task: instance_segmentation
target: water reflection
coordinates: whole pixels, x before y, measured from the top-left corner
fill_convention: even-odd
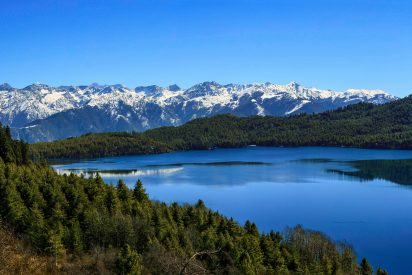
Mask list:
[[[351,171],[345,171],[338,169],[328,169],[328,172],[330,172],[342,175],[350,176],[358,178],[362,180],[368,180],[381,179],[393,182],[401,185],[405,185],[412,186],[412,159],[402,159],[398,160],[370,160],[352,161],[347,163],[357,170]]]
[[[273,163],[266,162],[252,161],[224,161],[222,162],[185,162],[181,163],[161,164],[154,164],[144,165],[147,167],[153,167],[172,166],[227,166],[248,165],[272,165]]]
[[[295,160],[296,162],[307,163],[330,163],[337,162],[333,160],[328,158],[304,158],[306,159],[301,159]]]
[[[322,178],[329,178],[331,173],[340,176],[347,176],[364,181],[370,181],[376,179],[383,179],[398,184],[412,186],[412,159],[405,159],[391,160],[385,159],[346,161],[323,158],[307,158],[305,159],[290,160],[273,167],[275,163],[256,161],[233,161],[211,162],[183,162],[156,164],[145,164],[136,169],[69,168],[65,169],[61,169],[56,166],[56,171],[61,174],[68,174],[73,173],[78,175],[93,176],[98,173],[104,178],[138,177],[155,176],[180,172],[184,169],[184,166],[193,167],[187,171],[185,175],[177,176],[178,179],[182,181],[189,180],[191,184],[198,184],[241,185],[251,181],[294,182],[310,182],[311,177]],[[219,178],[214,183],[210,177],[217,173],[219,174]],[[110,160],[103,162],[93,162],[98,166],[102,164],[111,164]],[[255,168],[253,166],[267,166],[267,168],[262,170],[263,167]],[[237,180],[234,181],[232,175],[236,175]],[[243,174],[243,178],[238,177]]]
[[[89,176],[95,176],[97,173],[104,178],[115,178],[133,176],[133,177],[167,174],[173,173],[184,169],[180,167],[178,168],[174,168],[154,169],[132,170],[110,170],[88,169],[66,169],[68,170],[60,169],[55,170],[60,174],[69,174],[71,173],[79,175],[84,174],[82,175]]]

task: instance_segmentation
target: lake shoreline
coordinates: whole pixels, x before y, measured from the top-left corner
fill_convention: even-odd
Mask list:
[[[156,155],[174,153],[196,151],[210,151],[224,149],[240,149],[257,147],[258,148],[284,148],[288,149],[288,148],[292,149],[301,148],[342,148],[366,150],[381,150],[386,151],[384,150],[397,151],[412,151],[411,149],[407,149],[397,148],[394,149],[390,148],[380,148],[366,147],[344,146],[314,146],[310,145],[304,146],[277,146],[255,145],[245,145],[247,146],[233,147],[218,147],[203,149],[174,150],[166,152],[152,153],[130,154],[114,155],[110,155],[98,157],[84,158],[50,158],[42,160],[46,161],[48,165],[55,165],[61,163],[70,163],[78,161],[93,161],[97,159],[104,158],[118,157],[133,156],[137,156]]]

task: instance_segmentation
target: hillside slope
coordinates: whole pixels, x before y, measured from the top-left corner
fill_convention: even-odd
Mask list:
[[[30,146],[32,156],[39,158],[81,158],[133,154],[158,153],[179,150],[202,149],[208,149],[216,147],[240,147],[252,144],[263,146],[346,146],[368,148],[412,149],[412,95],[403,99],[381,105],[362,103],[351,105],[337,110],[311,115],[304,114],[288,117],[263,117],[259,116],[245,117],[238,117],[230,115],[221,115],[209,118],[196,119],[178,127],[163,127],[147,131],[143,134],[129,133],[92,134],[75,138],[56,141],[49,143],[38,143]]]
[[[410,97],[379,106],[363,103],[352,105],[336,110],[313,115],[302,114],[290,117],[261,117],[257,116],[241,118],[228,115],[217,116],[212,118],[194,120],[180,127],[165,127],[151,130],[144,133],[149,137],[158,141],[167,142],[179,149],[204,149],[216,147],[235,147],[253,144],[267,146],[348,146],[370,148],[389,148],[412,149],[412,97]]]

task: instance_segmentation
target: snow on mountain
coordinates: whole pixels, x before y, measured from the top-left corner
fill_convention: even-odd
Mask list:
[[[151,86],[146,86],[130,89],[122,85],[102,85],[94,84],[87,86],[69,86],[51,87],[44,84],[33,84],[22,89],[13,88],[7,84],[0,85],[0,122],[4,125],[11,125],[16,136],[29,141],[51,140],[90,132],[113,131],[121,130],[126,131],[141,131],[156,127],[168,125],[178,125],[195,118],[227,113],[243,116],[254,115],[274,115],[278,116],[291,115],[303,112],[310,113],[316,113],[360,102],[368,102],[376,104],[384,104],[397,98],[381,90],[350,89],[343,92],[304,87],[295,82],[285,85],[281,85],[269,83],[257,84],[234,84],[222,85],[215,82],[203,82],[187,89],[182,89],[175,84],[167,87]]]

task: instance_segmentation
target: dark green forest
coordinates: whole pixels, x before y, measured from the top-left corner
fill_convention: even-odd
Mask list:
[[[55,158],[92,158],[108,156],[133,155],[138,154],[148,154],[163,153],[172,151],[171,147],[165,143],[156,141],[143,134],[139,133],[116,132],[116,133],[87,134],[78,137],[55,141],[56,142],[45,142],[34,144],[30,144],[30,157],[37,160]]]
[[[221,115],[209,118],[196,119],[178,127],[163,127],[147,131],[143,133],[112,133],[90,134],[75,138],[46,143],[39,143],[30,145],[32,157],[37,159],[46,158],[89,158],[105,156],[158,153],[180,150],[224,148],[248,146],[252,144],[262,146],[342,146],[368,148],[412,149],[412,95],[403,99],[382,105],[376,105],[365,103],[356,104],[335,110],[313,115],[303,114],[287,117],[263,117],[259,116],[245,117],[238,117],[230,115]]]
[[[167,204],[150,200],[141,182],[137,182],[134,188],[130,189],[120,180],[116,186],[105,184],[100,176],[86,178],[74,175],[59,175],[47,166],[26,160],[27,147],[24,143],[12,141],[8,130],[1,127],[0,190],[0,242],[16,245],[15,251],[40,255],[21,266],[22,257],[3,257],[0,272],[27,273],[31,266],[44,267],[38,273],[138,274],[372,274],[372,268],[365,258],[358,265],[355,253],[349,245],[331,240],[322,233],[305,229],[300,226],[279,232],[260,233],[254,223],[248,221],[242,226],[231,219],[208,209],[200,199],[195,205]],[[386,274],[384,270],[378,269],[376,274]],[[18,245],[21,241],[26,245]],[[41,261],[49,262],[43,265]]]
[[[28,151],[29,149],[28,144],[22,141],[13,140],[11,137],[11,132],[9,127],[2,127],[0,122],[0,159],[7,163],[14,163],[19,165],[28,163],[28,155],[29,157]]]

